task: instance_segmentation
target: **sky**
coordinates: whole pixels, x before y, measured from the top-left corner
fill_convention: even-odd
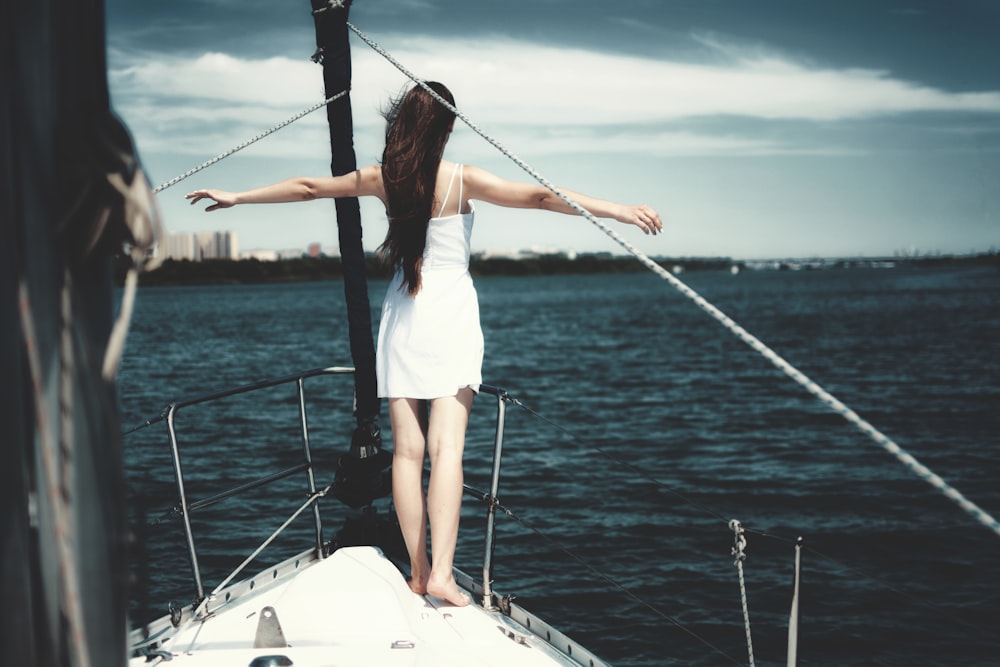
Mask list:
[[[555,185],[614,201],[654,206],[664,218],[664,234],[646,237],[634,228],[615,228],[641,251],[653,257],[730,257],[739,259],[960,254],[1000,250],[1000,3],[993,0],[517,0],[353,0],[349,20],[418,76],[448,84],[462,113]],[[310,4],[305,0],[106,0],[108,69],[113,108],[128,124],[153,186],[158,186],[324,99],[321,67],[310,60],[316,44]],[[299,249],[318,241],[329,255],[338,253],[332,201],[242,207],[211,213],[188,205],[183,194],[197,188],[244,189],[296,176],[330,174],[326,116],[319,110],[157,195],[167,233],[233,229],[242,249]],[[583,218],[531,211],[512,211],[479,204],[472,250],[498,252],[522,249],[624,253],[615,242]],[[354,143],[359,165],[376,163],[381,156],[385,103],[407,86],[406,77],[352,33]],[[512,179],[531,180],[528,174],[467,127],[458,125],[445,156]],[[380,202],[362,200],[364,245],[374,251],[384,238],[387,222]]]

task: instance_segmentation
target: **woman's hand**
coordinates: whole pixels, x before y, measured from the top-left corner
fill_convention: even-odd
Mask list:
[[[201,189],[187,194],[185,198],[190,200],[192,205],[204,199],[209,199],[216,202],[206,208],[205,211],[212,211],[232,207],[238,202],[235,193],[217,190],[210,190]]]
[[[622,223],[634,225],[638,227],[646,234],[657,234],[661,232],[663,227],[659,214],[653,209],[646,205],[635,205],[637,206],[624,205],[620,214],[615,216],[615,219]]]

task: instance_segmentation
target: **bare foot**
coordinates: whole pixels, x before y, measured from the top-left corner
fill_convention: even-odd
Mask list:
[[[428,567],[424,568],[415,568],[411,566],[411,576],[407,579],[407,583],[412,592],[419,595],[425,595],[428,591],[428,584],[430,568],[428,562]]]
[[[419,595],[424,595],[428,592],[426,579],[422,580],[411,577],[407,579],[407,584],[412,592]]]
[[[425,555],[423,558],[417,558],[418,562],[415,565],[411,557],[410,568],[410,576],[407,580],[407,584],[412,592],[418,595],[424,595],[428,593],[427,586],[431,571],[430,563]]]
[[[433,579],[429,580],[426,587],[427,593],[433,596],[441,599],[457,607],[463,607],[470,604],[470,597],[459,589],[453,577],[449,576],[445,581],[437,581]]]

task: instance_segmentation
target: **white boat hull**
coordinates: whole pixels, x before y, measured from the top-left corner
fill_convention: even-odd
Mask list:
[[[165,623],[156,650],[178,667],[227,666],[269,667],[288,664],[296,667],[449,666],[519,667],[604,664],[575,645],[577,661],[563,654],[504,614],[487,610],[475,604],[459,608],[430,596],[413,594],[399,570],[375,547],[349,547],[339,549],[323,561],[295,561],[291,567],[266,571],[252,581],[239,584],[209,600],[204,620],[185,617],[176,629]],[[132,667],[151,664],[144,655],[131,660]],[[132,634],[138,645],[142,637]]]

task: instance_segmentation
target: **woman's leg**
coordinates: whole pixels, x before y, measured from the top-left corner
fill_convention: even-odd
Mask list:
[[[458,606],[468,605],[469,599],[458,588],[453,575],[453,564],[459,524],[461,499],[463,491],[463,456],[465,436],[474,395],[472,389],[464,388],[456,396],[433,399],[431,403],[427,439],[427,446],[430,457],[431,471],[427,497],[427,511],[430,523],[432,552],[432,566],[427,584],[427,592]]]
[[[423,490],[423,467],[425,448],[424,431],[426,426],[423,411],[423,401],[403,398],[389,398],[389,408],[393,445],[392,483],[394,504],[402,534],[410,560],[411,574],[409,585],[414,592],[422,595],[426,593],[431,570],[427,555],[427,528],[425,500]]]

